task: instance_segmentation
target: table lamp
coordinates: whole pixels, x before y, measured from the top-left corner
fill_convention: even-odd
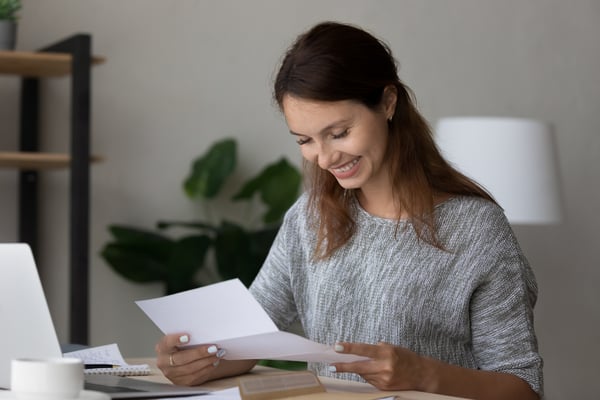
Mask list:
[[[561,208],[555,146],[552,129],[546,124],[532,119],[494,117],[451,117],[440,119],[435,130],[435,140],[443,156],[458,170],[484,187],[503,208],[510,224],[549,224],[561,222]]]

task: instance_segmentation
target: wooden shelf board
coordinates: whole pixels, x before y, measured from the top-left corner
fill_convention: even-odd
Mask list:
[[[25,170],[42,170],[64,168],[68,168],[70,165],[71,158],[69,154],[53,153],[21,152],[0,152],[0,168],[11,168]],[[92,155],[90,161],[93,162],[98,162],[102,161],[102,157],[96,155]]]
[[[67,53],[37,52],[13,51],[6,51],[0,50],[0,73],[24,76],[39,77],[54,77],[68,75],[71,71],[71,66],[72,56]],[[98,56],[92,56],[92,64],[97,65],[105,62],[105,58]]]

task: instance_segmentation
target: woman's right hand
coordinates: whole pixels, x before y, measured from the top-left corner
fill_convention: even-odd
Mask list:
[[[189,343],[189,335],[184,333],[179,334],[172,334],[164,336],[155,347],[157,355],[157,366],[170,381],[177,385],[193,386],[201,384],[209,380],[214,379],[213,374],[221,359],[225,354],[225,349],[220,349],[215,345],[208,344],[187,348],[179,348]]]

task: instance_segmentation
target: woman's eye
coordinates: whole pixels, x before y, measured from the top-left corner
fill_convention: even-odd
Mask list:
[[[347,136],[348,132],[348,130],[344,130],[344,131],[337,134],[332,134],[332,138],[335,139],[339,139],[344,137]]]
[[[296,141],[298,145],[303,145],[309,142],[311,140],[308,138],[300,138],[296,140]]]

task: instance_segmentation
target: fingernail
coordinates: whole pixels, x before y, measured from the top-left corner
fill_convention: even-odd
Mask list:
[[[188,335],[183,335],[179,337],[179,342],[182,343],[187,343],[189,342],[189,338]]]
[[[211,345],[207,350],[208,353],[211,354],[217,353],[218,349],[217,346],[213,345]]]
[[[340,344],[335,344],[334,349],[336,352],[340,352],[344,351],[344,346]]]
[[[217,357],[220,358],[224,357],[226,354],[226,350],[224,349],[219,349],[217,353],[216,354]]]
[[[214,367],[217,367],[219,365],[220,361],[221,360],[216,360],[213,364]]]
[[[331,365],[332,366],[328,366],[328,371],[333,373],[337,372],[337,368],[336,367]]]

